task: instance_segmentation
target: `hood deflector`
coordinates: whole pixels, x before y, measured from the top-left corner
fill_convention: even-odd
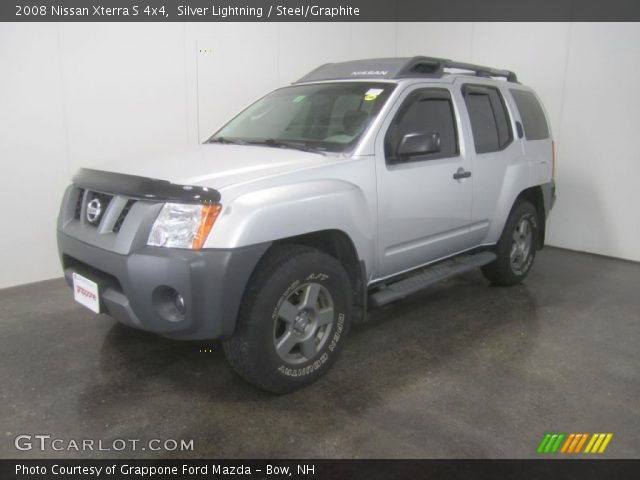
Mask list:
[[[167,202],[192,203],[218,203],[221,197],[220,193],[215,189],[204,187],[175,184],[168,181],[139,176],[83,168],[79,170],[73,178],[73,182],[76,186],[99,192],[124,195],[136,198]]]

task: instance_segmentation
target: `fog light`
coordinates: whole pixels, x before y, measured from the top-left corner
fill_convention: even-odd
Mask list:
[[[185,320],[187,317],[187,307],[185,298],[175,289],[172,287],[164,285],[157,287],[152,294],[152,300],[156,311],[160,316],[161,318],[170,322],[179,322]]]
[[[185,301],[183,296],[177,292],[176,291],[174,298],[174,300],[175,306],[179,313],[183,314],[186,312],[186,308]]]

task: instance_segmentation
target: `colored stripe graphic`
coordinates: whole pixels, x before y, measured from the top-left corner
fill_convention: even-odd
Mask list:
[[[592,447],[596,440],[598,436],[597,434],[594,434],[591,438],[587,445],[586,450],[585,448],[585,453],[591,453],[591,451]]]
[[[607,447],[613,435],[612,433],[594,433],[591,438],[584,453],[603,453]]]
[[[567,452],[567,453],[571,454],[575,454],[580,453],[583,446],[589,435],[588,433],[576,433],[573,441]]]
[[[583,432],[582,437],[577,445],[575,450],[574,453],[580,453],[581,450],[587,439],[589,435],[588,433],[584,433]]]
[[[542,440],[538,446],[537,452],[540,453],[544,452],[544,447],[547,443],[549,441],[549,437],[551,437],[551,433],[547,433]]]
[[[612,438],[613,434],[611,433],[607,433],[605,439],[602,444],[598,453],[604,453],[604,452],[607,447],[609,443]]]
[[[573,441],[569,448],[568,452],[566,452],[570,454],[574,453],[577,446],[582,437],[582,434],[575,434],[574,440]]]
[[[537,448],[537,453],[542,454],[549,454],[560,453],[564,454],[595,453],[601,454],[605,451],[613,436],[613,433],[596,433],[592,434],[588,433],[562,433],[553,432],[546,433]]]
[[[551,449],[550,453],[556,453],[556,452],[560,446],[561,443],[565,436],[565,434],[563,433],[559,433],[557,439]]]
[[[547,433],[542,440],[539,445],[537,449],[537,453],[556,453],[566,435],[565,433]]]
[[[560,452],[561,453],[566,453],[570,445],[573,441],[575,437],[575,433],[571,433],[567,438]]]
[[[548,432],[544,437],[542,441],[540,443],[537,449],[537,453],[543,453],[546,445],[551,436],[550,432],[549,434]]]

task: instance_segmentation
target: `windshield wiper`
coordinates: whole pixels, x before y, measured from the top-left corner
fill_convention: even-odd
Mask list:
[[[247,145],[248,143],[249,142],[239,139],[235,138],[221,137],[217,137],[209,140],[207,143],[215,143],[228,144]]]
[[[255,145],[262,145],[279,148],[285,148],[292,149],[324,155],[324,152],[317,148],[312,147],[303,142],[297,141],[279,140],[271,138],[262,140],[249,142],[250,144]]]
[[[297,141],[278,140],[271,138],[260,140],[247,140],[231,137],[216,137],[206,142],[209,143],[231,144],[244,145],[248,145],[267,146],[279,148],[285,148],[292,149],[324,155],[324,152],[317,148],[312,147],[303,142]]]

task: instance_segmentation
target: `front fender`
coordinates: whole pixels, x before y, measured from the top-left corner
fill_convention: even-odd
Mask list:
[[[325,230],[340,230],[349,236],[354,244],[360,259],[366,261],[367,265],[372,265],[375,236],[375,210],[359,187],[347,181],[326,179],[302,182],[267,188],[241,195],[226,205],[212,230],[204,248],[237,248]]]

